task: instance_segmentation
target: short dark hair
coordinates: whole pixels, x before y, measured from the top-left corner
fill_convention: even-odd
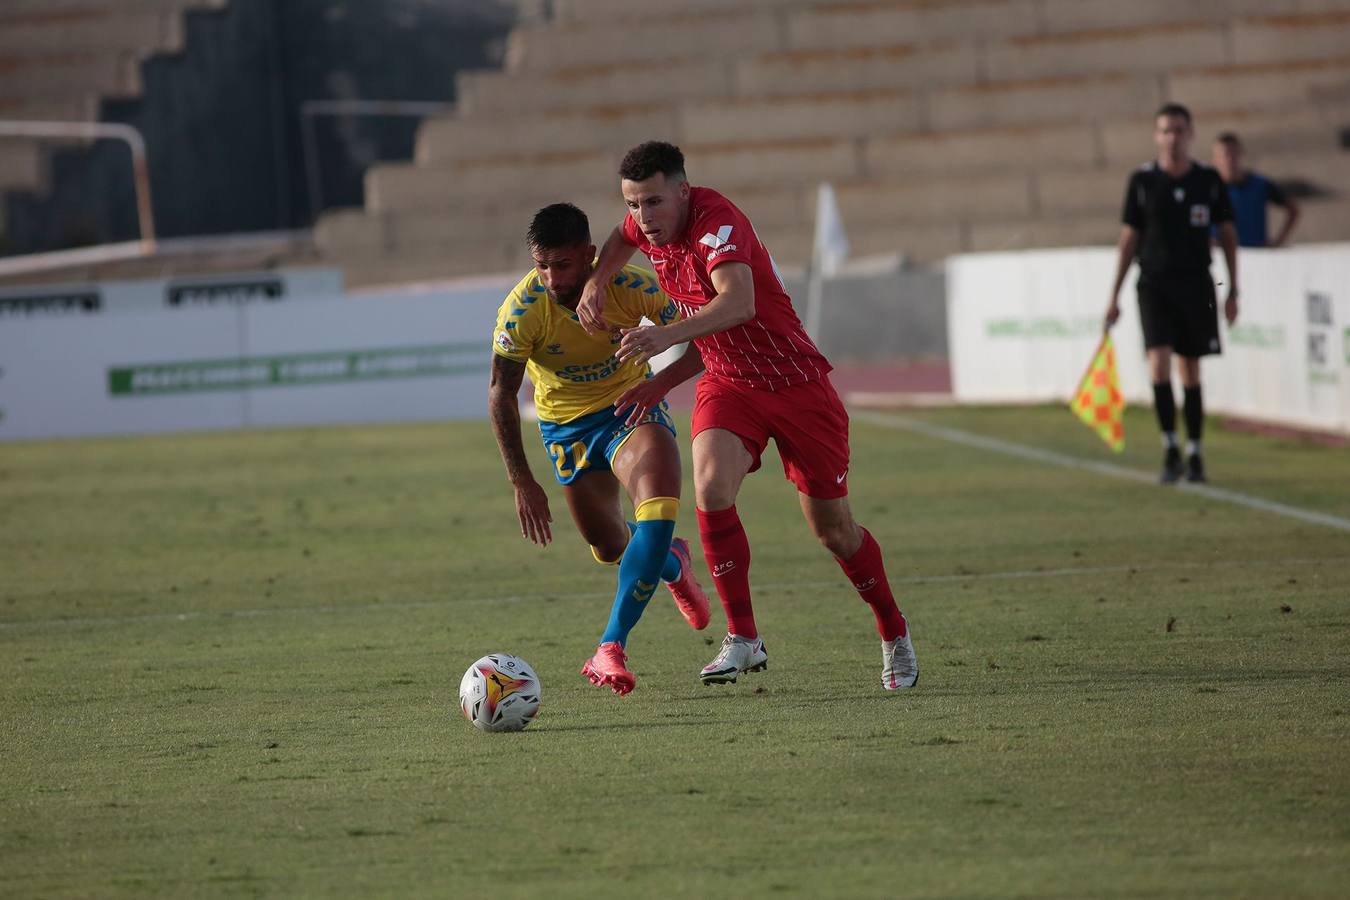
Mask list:
[[[527,232],[527,240],[530,247],[538,249],[555,249],[592,244],[588,219],[583,211],[571,203],[555,203],[540,209],[535,215]]]
[[[1219,134],[1216,138],[1216,143],[1220,143],[1235,149],[1242,149],[1242,142],[1236,133],[1229,131]]]
[[[686,177],[684,156],[677,146],[664,141],[649,141],[630,149],[624,157],[619,168],[619,174],[622,179],[634,181],[643,181],[657,174],[662,174],[669,178],[677,177],[682,179]]]
[[[1180,103],[1170,102],[1161,106],[1155,114],[1154,119],[1165,116],[1175,116],[1183,118],[1188,124],[1192,124],[1192,117],[1188,108]]]

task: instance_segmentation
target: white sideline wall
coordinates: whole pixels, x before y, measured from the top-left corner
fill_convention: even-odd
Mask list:
[[[1096,248],[961,255],[947,260],[947,302],[949,350],[955,399],[967,403],[1069,402],[1097,344],[1115,265],[1115,250]],[[1297,427],[1350,434],[1350,244],[1331,244],[1279,250],[1239,251],[1239,318],[1233,327],[1221,324],[1222,355],[1207,357],[1201,367],[1207,410]],[[1135,290],[1136,268],[1127,278],[1120,296],[1121,318],[1113,330],[1122,389],[1131,404],[1152,405],[1152,394],[1145,361]],[[1213,274],[1218,283],[1228,280],[1221,256],[1216,250]],[[1221,303],[1227,285],[1216,288]]]
[[[485,418],[491,340],[497,307],[517,279],[505,277],[441,289],[287,299],[285,303],[232,303],[123,312],[116,315],[27,316],[0,321],[0,440],[292,425],[469,418]]]

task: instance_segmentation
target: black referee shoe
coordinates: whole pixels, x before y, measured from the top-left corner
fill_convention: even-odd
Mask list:
[[[1164,484],[1177,483],[1185,472],[1185,468],[1180,451],[1177,447],[1170,447],[1166,450],[1159,481]]]
[[[1186,480],[1191,483],[1207,483],[1203,462],[1201,457],[1198,453],[1188,456],[1187,463]]]

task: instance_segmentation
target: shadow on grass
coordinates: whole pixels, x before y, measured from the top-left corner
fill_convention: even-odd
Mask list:
[[[627,730],[644,730],[660,728],[675,728],[710,724],[718,720],[710,718],[691,718],[680,721],[660,721],[623,723],[599,722],[591,724],[543,725],[527,730],[524,734],[604,730],[608,731]]]

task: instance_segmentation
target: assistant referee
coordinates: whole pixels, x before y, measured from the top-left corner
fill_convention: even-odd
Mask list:
[[[1214,281],[1211,276],[1211,228],[1215,226],[1229,272],[1224,315],[1230,325],[1237,318],[1237,239],[1229,194],[1218,171],[1194,161],[1188,153],[1194,127],[1188,108],[1171,102],[1156,112],[1154,138],[1159,155],[1132,174],[1126,188],[1116,270],[1104,324],[1108,330],[1119,317],[1118,295],[1129,267],[1137,259],[1140,269],[1137,286],[1141,321],[1153,388],[1155,410],[1165,449],[1160,481],[1175,484],[1183,475],[1191,482],[1206,481],[1201,445],[1204,413],[1200,377],[1200,357],[1221,353]],[[1183,411],[1188,440],[1184,464],[1176,435],[1176,404],[1170,377],[1171,361],[1175,353],[1184,391]]]

